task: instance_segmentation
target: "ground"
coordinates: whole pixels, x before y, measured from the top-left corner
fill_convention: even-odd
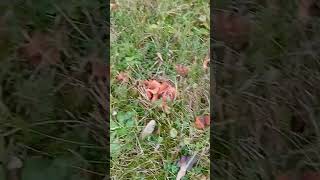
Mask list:
[[[198,179],[202,176],[209,176],[209,127],[201,131],[195,127],[195,117],[209,114],[209,82],[210,71],[203,69],[203,63],[208,55],[209,47],[209,1],[202,0],[198,1],[187,1],[183,0],[171,1],[167,0],[145,1],[130,1],[118,0],[111,13],[111,83],[111,118],[111,174],[113,179],[175,179],[178,171],[177,161],[184,155],[190,155],[198,151],[199,160],[192,170],[187,173],[186,179]],[[139,90],[140,82],[151,79],[169,80],[177,90],[177,98],[169,104],[170,112],[166,113],[159,107],[159,103],[150,103]],[[144,126],[151,120],[156,120],[156,130],[152,135],[143,140],[139,138]],[[176,65],[180,64],[190,69],[186,77],[182,76],[176,71]],[[122,82],[117,80],[118,73],[126,73],[129,78],[128,82]]]

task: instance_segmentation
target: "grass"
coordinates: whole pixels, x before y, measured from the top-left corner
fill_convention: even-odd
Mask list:
[[[182,155],[189,155],[197,151],[200,155],[199,163],[188,173],[185,179],[198,179],[202,175],[208,176],[209,170],[209,128],[204,131],[197,130],[194,126],[195,116],[209,114],[209,73],[204,70],[202,65],[209,48],[209,2],[203,0],[197,1],[183,0],[171,1],[167,0],[163,1],[129,1],[119,0],[117,9],[111,12],[111,95],[111,140],[111,174],[113,179],[174,179],[179,169],[176,163]],[[176,86],[178,93],[177,99],[170,106],[170,113],[166,114],[156,104],[151,104],[144,99],[138,90],[139,81],[148,80],[154,78],[171,80]],[[144,140],[139,139],[141,131],[149,120],[155,120],[157,124],[156,132]],[[183,78],[178,75],[175,69],[175,64],[182,64],[189,67],[190,71],[187,77]],[[115,78],[119,72],[127,72],[131,78],[128,83],[118,83]],[[170,133],[174,128],[177,132],[177,137],[171,137]],[[162,55],[163,62],[159,63],[158,53]]]

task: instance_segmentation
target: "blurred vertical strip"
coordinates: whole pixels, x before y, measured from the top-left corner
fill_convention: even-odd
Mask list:
[[[106,32],[107,30],[106,36],[107,34],[107,41],[106,39],[107,45],[106,49],[107,55],[106,53],[107,65],[108,68],[107,71],[107,111],[106,115],[107,121],[107,132],[106,130],[107,136],[107,160],[108,162],[106,168],[107,173],[104,179],[104,180],[108,180],[111,179],[110,164],[111,160],[110,143],[110,119],[111,115],[110,110],[110,78],[111,74],[110,69],[110,63],[111,53],[110,55],[111,49],[111,44],[110,31],[111,27],[110,18],[110,11],[112,7],[109,5],[111,4],[110,0],[107,0],[107,5],[106,9],[107,13],[106,15],[107,25]]]
[[[85,1],[45,0],[41,1],[33,0],[1,0],[0,5],[0,157],[0,179],[23,180],[52,179],[56,180],[65,179],[91,180],[110,179],[109,166],[110,158],[109,137],[110,95],[110,2],[103,0]]]
[[[319,179],[320,160],[319,155],[319,117],[320,81],[319,77],[320,67],[319,60],[320,54],[319,37],[320,23],[320,1],[312,0],[285,1],[279,0],[247,0],[243,1],[225,0],[213,0],[211,10],[211,56],[213,61],[211,80],[211,87],[211,117],[213,118],[211,128],[211,175],[215,180],[254,179],[290,179],[294,177],[299,180],[308,179],[315,180]]]
[[[217,75],[215,66],[216,66],[214,54],[215,54],[213,46],[214,42],[214,14],[215,0],[210,0],[210,39],[209,44],[210,42],[209,49],[210,69],[210,88],[209,92],[210,100],[209,107],[210,105],[210,122],[211,120],[210,129],[210,179],[215,179],[214,174],[214,167],[213,169],[214,161],[214,147],[213,149],[214,144],[214,140],[212,136],[213,134],[213,125],[215,122],[216,116],[215,109],[216,109],[215,105],[215,101],[216,83]]]

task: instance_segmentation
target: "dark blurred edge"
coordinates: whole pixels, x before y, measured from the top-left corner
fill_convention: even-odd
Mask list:
[[[303,2],[312,2],[307,0],[294,1],[265,1],[261,0],[243,1],[233,1],[211,0],[210,15],[210,56],[211,60],[210,73],[210,84],[211,88],[210,97],[211,126],[210,131],[210,156],[211,164],[210,173],[212,179],[266,179],[289,179],[293,177],[298,177],[315,180],[320,179],[319,166],[320,159],[318,154],[319,150],[319,86],[319,34],[319,1],[315,1],[311,8],[309,16],[316,19],[307,25],[300,22],[301,10],[304,14]],[[254,38],[249,40],[252,44],[245,53],[246,61],[243,69],[235,63],[221,62],[225,54],[216,45],[216,30],[224,28],[213,26],[216,12],[215,7],[221,7],[223,3],[231,3],[237,4],[249,2],[262,3],[262,5],[253,10],[256,16],[254,21],[261,24],[256,25],[255,34],[249,34]],[[227,119],[235,120],[228,124],[223,121]],[[253,59],[262,63],[250,64]],[[234,77],[229,72],[240,73]],[[268,37],[274,38],[272,43]],[[232,67],[228,70],[227,63]],[[242,87],[248,91],[241,91]],[[242,8],[238,5],[233,8]]]
[[[97,14],[105,17],[103,19],[96,19],[92,16],[94,22],[97,28],[96,30],[97,34],[89,34],[90,43],[95,42],[89,45],[88,44],[89,48],[83,51],[90,53],[94,53],[93,58],[98,59],[97,63],[103,67],[107,67],[104,72],[103,89],[106,89],[107,91],[104,97],[106,97],[105,101],[105,106],[100,103],[96,102],[100,112],[103,116],[104,122],[100,123],[107,125],[104,127],[92,127],[99,129],[95,132],[104,137],[104,145],[97,143],[97,146],[103,147],[104,151],[98,151],[102,154],[98,155],[107,162],[102,165],[105,167],[105,172],[100,172],[96,174],[98,175],[93,175],[91,179],[110,179],[110,168],[109,163],[110,165],[109,130],[109,120],[110,108],[109,110],[110,99],[109,95],[110,89],[110,25],[110,4],[109,0],[104,0],[84,1],[84,0],[80,3],[95,4],[105,4],[100,7],[95,9],[102,12],[88,12],[92,15]],[[45,1],[23,0],[0,0],[0,16],[7,12],[7,10],[12,9],[18,9],[20,8],[27,12],[31,14],[34,9],[27,9],[23,7],[25,3],[34,4],[35,9],[39,7],[37,3],[42,4],[40,3]],[[70,9],[77,9],[70,6],[70,2],[66,1],[52,0],[47,0],[46,3],[52,7],[49,8],[51,11],[53,6],[56,5],[61,8],[63,13],[66,4],[68,4]],[[0,165],[4,167],[4,170],[8,170],[4,166],[7,165],[7,161],[12,162],[9,160],[17,156],[10,153],[8,157],[3,157],[2,140],[0,143]],[[1,122],[2,118],[1,117],[0,124],[0,137],[6,141],[4,144],[6,145],[10,144],[9,140],[12,135],[3,135],[4,129],[9,131],[15,128],[5,128],[6,122]],[[21,170],[14,169],[11,172],[11,168],[7,174],[7,178],[10,180],[17,180],[19,179],[13,176],[18,176],[15,171],[21,171]],[[16,56],[9,54],[1,55],[1,63],[9,56]],[[77,167],[79,172],[82,171],[85,173],[90,173],[91,170],[86,171],[85,169],[81,169],[81,167]],[[87,58],[88,54],[80,54],[84,52],[78,52],[81,58]],[[9,96],[11,92],[2,92],[0,93],[5,93],[4,97]],[[45,14],[51,16],[51,12],[43,12],[39,14]],[[12,19],[15,21],[10,23],[16,23],[22,20],[17,19]],[[30,30],[29,28],[30,33],[29,35],[38,30],[36,29]],[[15,30],[20,33],[25,30],[19,29]],[[9,12],[10,15],[15,15],[16,12]],[[73,29],[67,32],[75,31],[73,27],[67,26]],[[42,29],[50,29],[50,27],[42,27]],[[0,41],[7,40],[8,42],[12,40],[0,39]],[[14,45],[13,49],[17,49],[17,45]],[[48,179],[53,179],[56,177],[48,177]],[[72,93],[71,99],[75,100]],[[0,68],[6,68],[3,64]],[[20,168],[20,166],[16,163],[15,165]],[[0,30],[5,27],[0,26]],[[74,134],[74,136],[79,136],[79,134]],[[59,176],[59,172],[57,172],[56,176]],[[55,153],[53,152],[48,152],[48,154]],[[20,27],[26,27],[25,24]],[[29,19],[26,19],[22,21],[26,21]],[[19,27],[18,23],[16,27]],[[2,89],[1,89],[1,91],[6,91]],[[80,7],[85,9],[85,7]],[[52,136],[55,134],[51,134]]]

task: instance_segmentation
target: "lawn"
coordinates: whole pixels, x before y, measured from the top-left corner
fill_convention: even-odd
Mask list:
[[[209,101],[210,73],[203,65],[209,50],[209,1],[181,0],[171,1],[167,0],[143,1],[134,0],[130,1],[120,0],[113,4],[111,12],[111,57],[110,61],[111,77],[111,101],[110,105],[111,111],[110,119],[111,173],[112,179],[175,179],[179,170],[177,163],[182,156],[189,156],[197,153],[198,160],[191,170],[187,174],[183,179],[204,179],[209,177],[209,128],[199,129],[195,127],[195,120],[197,116],[209,115]],[[174,100],[167,103],[168,109],[164,111],[159,100],[152,102],[146,97],[143,85],[144,81],[153,79],[159,81],[169,81],[172,87],[176,90],[177,94]],[[155,131],[144,139],[139,138],[141,133],[150,120],[156,121]],[[177,70],[177,66],[188,68],[188,72],[184,74]]]

